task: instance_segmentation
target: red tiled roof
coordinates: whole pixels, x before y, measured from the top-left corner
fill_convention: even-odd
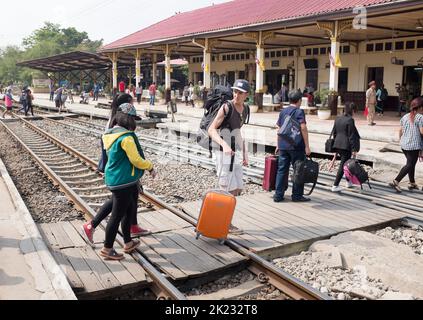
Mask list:
[[[207,32],[223,30],[255,24],[317,15],[344,10],[351,9],[357,6],[368,6],[392,2],[397,0],[310,0],[306,1],[292,0],[236,0],[227,3],[211,6],[188,12],[175,15],[171,17],[130,35],[105,46],[101,50],[107,50],[146,43],[154,41],[199,34]]]

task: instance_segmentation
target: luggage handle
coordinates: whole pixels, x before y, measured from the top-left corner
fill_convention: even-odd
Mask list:
[[[235,155],[234,153],[231,157],[230,172],[232,173],[228,184],[226,190],[226,192],[229,192],[229,189],[232,182],[234,175],[234,170],[233,172],[234,165]],[[222,151],[222,156],[221,167],[218,179],[218,187],[220,190],[220,185],[219,183],[223,172],[224,158],[225,155]]]

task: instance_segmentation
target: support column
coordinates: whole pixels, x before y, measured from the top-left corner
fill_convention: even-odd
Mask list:
[[[135,59],[136,65],[135,69],[136,77],[136,87],[138,88],[141,81],[141,51],[138,49],[137,48]]]
[[[332,38],[331,41],[331,55],[333,60],[331,61],[330,66],[329,90],[337,91],[338,90],[339,74],[339,69],[335,62],[336,58],[339,53],[340,46],[340,42],[338,41],[334,38]]]
[[[153,75],[152,74],[153,79],[153,83],[154,81],[157,85],[157,54],[153,54],[153,62],[152,60],[153,67],[152,69]]]
[[[205,90],[208,91],[211,87],[211,49],[209,45],[209,39],[206,38],[205,41],[204,58],[203,56],[204,64],[204,68],[203,72],[204,76],[204,82]]]
[[[171,65],[171,59],[170,54],[166,54],[165,57],[165,88],[166,90],[171,89],[171,74],[172,70]]]
[[[117,53],[113,53],[112,56],[112,75],[113,91],[117,92],[118,86],[118,58]]]

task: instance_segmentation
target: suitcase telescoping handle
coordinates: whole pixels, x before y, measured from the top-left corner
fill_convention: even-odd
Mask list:
[[[229,189],[234,176],[234,172],[233,168],[234,168],[235,155],[234,153],[231,157],[230,169],[231,175],[229,182],[225,191],[229,193]],[[219,184],[223,171],[224,161],[225,153],[222,152],[222,158],[218,180],[218,187],[220,190],[220,184]]]

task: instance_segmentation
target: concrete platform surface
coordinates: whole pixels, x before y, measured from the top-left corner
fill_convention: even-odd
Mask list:
[[[8,174],[3,163],[0,158],[0,300],[75,300],[76,298],[63,273],[47,249],[33,220]]]

